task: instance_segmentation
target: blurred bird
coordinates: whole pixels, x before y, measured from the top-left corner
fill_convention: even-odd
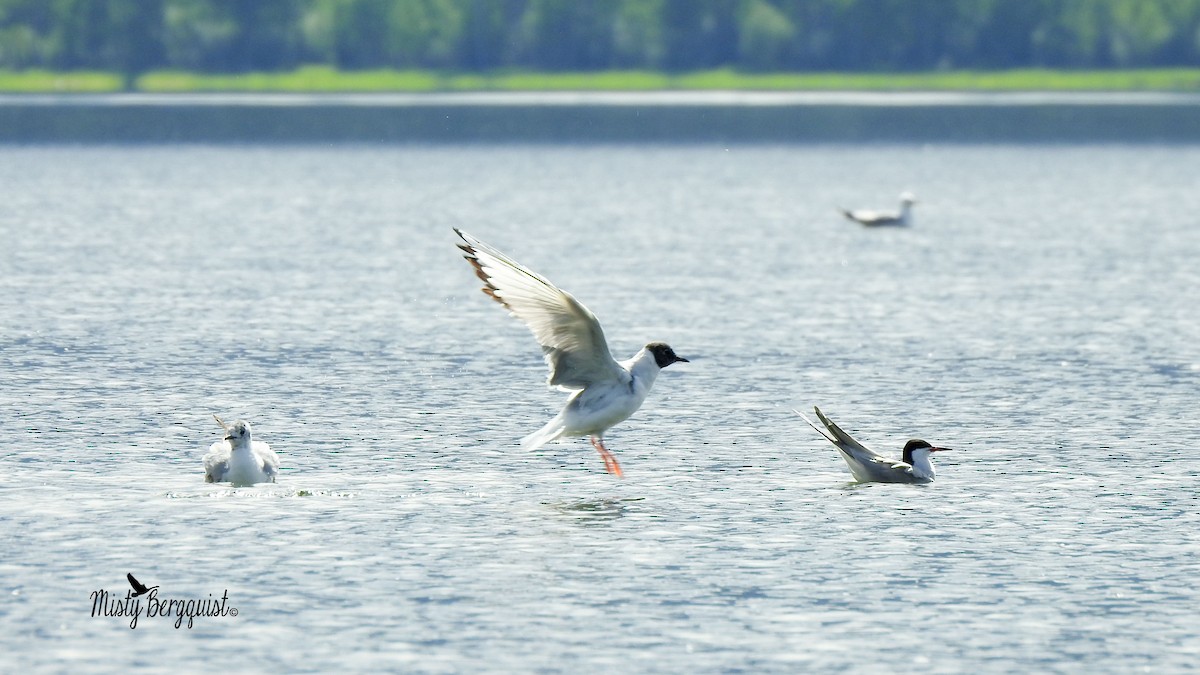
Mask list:
[[[909,192],[905,192],[900,195],[901,203],[899,212],[894,212],[867,210],[848,210],[839,208],[840,212],[849,219],[867,226],[907,226],[912,224],[912,205],[916,203],[915,196]]]
[[[548,385],[572,392],[562,411],[538,431],[524,437],[522,446],[531,450],[561,438],[587,436],[604,461],[606,471],[618,477],[623,476],[619,463],[603,442],[605,432],[634,413],[643,403],[661,369],[687,359],[677,356],[670,346],[661,342],[650,342],[629,360],[617,362],[610,353],[603,331],[596,317],[571,295],[487,244],[456,228],[455,232],[465,243],[458,245],[485,285],[482,291],[527,325],[540,345],[549,368]]]
[[[203,459],[205,470],[205,483],[229,482],[235,487],[249,486],[258,483],[275,482],[279,467],[279,459],[266,442],[252,441],[250,425],[246,422],[239,420],[228,426],[219,417],[212,415],[226,432],[224,439],[213,443]]]
[[[921,439],[910,439],[903,448],[902,461],[887,458],[876,453],[857,441],[826,417],[815,405],[813,410],[826,428],[819,427],[798,410],[793,410],[825,438],[835,445],[856,480],[862,482],[916,483],[932,482],[935,477],[935,471],[929,453],[949,450],[949,448],[935,447]]]

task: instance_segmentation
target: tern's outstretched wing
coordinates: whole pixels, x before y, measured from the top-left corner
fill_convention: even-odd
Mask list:
[[[466,243],[458,245],[485,285],[483,291],[505,307],[528,326],[541,346],[550,371],[548,384],[569,390],[577,390],[597,382],[627,380],[629,375],[612,357],[599,322],[589,310],[568,293],[559,289],[546,279],[523,266],[487,244],[460,230],[454,230]]]
[[[880,455],[855,439],[839,427],[829,419],[820,411],[818,407],[814,406],[814,411],[818,418],[825,426],[828,431],[825,435],[836,445],[844,450],[875,457],[883,458]]]
[[[838,440],[833,436],[823,427],[819,426],[810,419],[802,412],[796,409],[792,410],[798,415],[815,430],[832,443],[836,445],[838,444]]]
[[[819,420],[824,424],[825,430],[819,427],[800,412],[796,411],[806,422],[837,447],[856,480],[863,481],[894,482],[908,482],[912,480],[912,467],[906,463],[885,457],[875,452],[855,439],[826,417],[815,405],[814,410]]]

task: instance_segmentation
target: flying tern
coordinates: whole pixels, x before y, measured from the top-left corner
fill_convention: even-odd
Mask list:
[[[540,345],[549,369],[548,385],[571,393],[565,407],[543,427],[522,439],[522,446],[531,450],[563,438],[587,436],[604,461],[606,471],[618,477],[622,476],[620,465],[602,441],[605,432],[634,413],[643,403],[661,369],[677,362],[689,362],[663,342],[649,342],[629,360],[617,362],[609,350],[601,325],[593,313],[571,295],[496,249],[455,227],[454,232],[465,242],[458,245],[484,285],[483,292],[502,305],[529,328]]]

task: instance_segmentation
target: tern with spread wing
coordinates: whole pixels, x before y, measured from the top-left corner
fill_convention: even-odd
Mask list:
[[[919,483],[932,482],[935,477],[935,470],[929,454],[950,449],[935,447],[921,439],[910,439],[903,448],[902,462],[882,456],[857,441],[826,417],[818,408],[814,406],[815,414],[825,426],[820,427],[799,411],[795,410],[805,421],[836,447],[856,480],[862,482]]]
[[[900,195],[901,203],[900,210],[896,212],[867,210],[867,209],[854,210],[838,209],[846,218],[866,226],[909,226],[912,222],[912,205],[916,203],[915,195],[906,192]]]
[[[547,443],[570,437],[588,437],[603,459],[606,471],[618,477],[622,475],[619,463],[603,442],[605,432],[634,413],[643,403],[661,369],[687,359],[677,356],[670,346],[661,342],[650,342],[629,360],[618,362],[612,357],[599,321],[584,305],[540,275],[526,268],[491,246],[460,230],[454,229],[464,242],[458,246],[485,285],[483,291],[527,325],[540,345],[550,370],[548,384],[571,393],[565,407],[541,429],[522,439],[522,447],[536,449]]]
[[[213,416],[226,432],[224,440],[215,442],[210,447],[209,451],[203,458],[205,470],[205,483],[229,482],[235,487],[249,486],[258,483],[275,482],[279,467],[279,459],[275,452],[271,450],[267,443],[252,440],[250,425],[246,422],[239,420],[230,425],[226,424],[215,415]]]

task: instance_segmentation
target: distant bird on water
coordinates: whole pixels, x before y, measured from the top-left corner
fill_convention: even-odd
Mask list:
[[[687,359],[677,356],[670,346],[661,342],[650,342],[629,360],[618,362],[612,356],[597,318],[570,294],[554,286],[549,280],[526,268],[491,246],[456,228],[455,232],[465,243],[458,245],[484,285],[483,291],[527,325],[540,345],[549,368],[548,385],[572,392],[562,411],[538,431],[524,437],[522,447],[532,450],[562,438],[587,436],[604,461],[606,471],[618,477],[622,476],[620,465],[602,441],[607,430],[632,415],[643,403],[661,369]]]
[[[815,405],[813,409],[825,428],[821,428],[798,410],[794,411],[825,438],[835,445],[856,480],[862,482],[919,483],[932,482],[935,477],[935,470],[930,457],[930,453],[949,450],[948,448],[935,447],[921,439],[910,439],[903,448],[902,462],[882,456],[857,441],[826,417]]]
[[[247,422],[239,420],[227,426],[218,416],[212,415],[226,432],[224,439],[213,443],[203,459],[205,470],[205,483],[229,482],[235,487],[249,486],[258,483],[275,482],[279,467],[279,459],[266,442],[251,440],[251,427]]]
[[[854,210],[838,209],[846,218],[867,226],[907,226],[912,224],[912,205],[916,203],[915,196],[908,191],[900,195],[901,203],[899,212],[878,211],[862,209]]]

